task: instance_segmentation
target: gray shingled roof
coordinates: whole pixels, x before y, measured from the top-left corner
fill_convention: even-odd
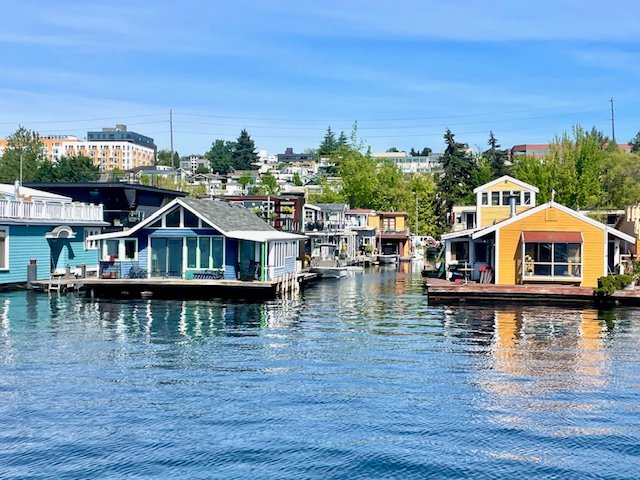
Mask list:
[[[195,210],[210,223],[218,227],[226,232],[233,231],[277,231],[261,219],[255,214],[241,204],[234,204],[219,200],[207,199],[183,198],[180,200]]]

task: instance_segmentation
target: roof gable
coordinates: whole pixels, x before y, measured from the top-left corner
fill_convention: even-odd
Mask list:
[[[520,221],[538,213],[551,208],[555,208],[562,212],[599,229],[616,236],[621,239],[631,243],[635,243],[636,239],[633,237],[613,228],[607,226],[563,205],[551,201],[533,208],[488,227],[486,227],[472,234],[473,239],[480,238],[488,234],[496,231],[506,226]]]
[[[510,176],[505,175],[490,182],[475,188],[472,193],[476,194],[502,182],[511,182],[521,187],[532,191],[539,194],[539,189],[536,187],[527,183]]]

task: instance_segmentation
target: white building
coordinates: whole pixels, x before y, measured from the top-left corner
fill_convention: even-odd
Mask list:
[[[194,174],[200,167],[206,168],[208,172],[210,169],[210,164],[208,160],[202,155],[191,155],[180,161],[180,168],[181,168]]]
[[[97,167],[102,171],[109,171],[114,169],[127,170],[137,167],[154,165],[155,161],[156,153],[154,149],[126,141],[78,141],[76,142],[64,142],[65,156],[71,156],[82,155],[90,158]]]
[[[438,153],[433,153],[428,156],[412,156],[406,152],[383,152],[372,154],[372,157],[376,159],[390,161],[394,163],[404,174],[416,173],[429,174],[433,173],[441,168],[440,161],[442,154]]]

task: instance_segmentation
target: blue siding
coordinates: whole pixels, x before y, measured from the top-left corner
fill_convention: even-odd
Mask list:
[[[36,259],[38,268],[38,279],[47,279],[50,277],[51,261],[51,255],[48,241],[45,237],[45,233],[52,229],[51,225],[37,226],[10,225],[8,237],[9,241],[9,250],[8,255],[9,269],[0,271],[0,284],[5,284],[22,282],[26,282],[27,268],[30,259]]]
[[[84,245],[84,227],[74,227],[73,230],[76,234],[76,238],[70,239],[63,239],[49,240],[51,250],[52,262],[52,270],[63,269],[68,266],[74,269],[81,264],[85,264],[91,268],[97,268],[99,260],[99,250],[85,250]]]

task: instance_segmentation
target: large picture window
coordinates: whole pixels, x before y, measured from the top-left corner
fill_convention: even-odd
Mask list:
[[[462,242],[453,242],[451,245],[451,261],[457,261],[458,263],[463,262],[469,262],[469,244],[466,240]]]
[[[187,254],[187,268],[192,269],[221,269],[224,265],[224,241],[223,237],[188,237],[186,240]]]
[[[538,243],[525,243],[524,250],[524,277],[541,277],[580,278],[582,275],[581,244],[577,243],[561,243],[542,242]]]

